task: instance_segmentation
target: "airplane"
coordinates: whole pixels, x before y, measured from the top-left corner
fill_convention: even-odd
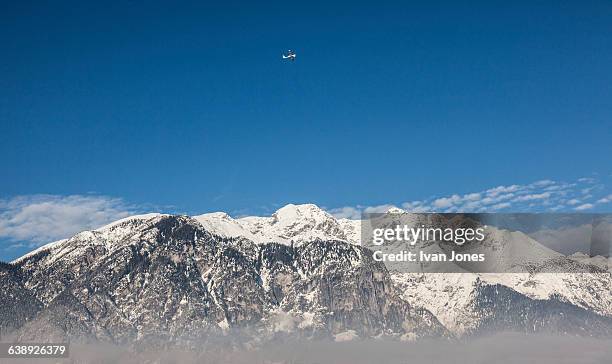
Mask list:
[[[288,59],[292,61],[295,61],[296,57],[296,53],[289,49],[286,55],[284,53],[282,56],[283,59]]]

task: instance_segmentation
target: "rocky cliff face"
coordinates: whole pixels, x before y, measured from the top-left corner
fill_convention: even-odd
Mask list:
[[[446,335],[447,331],[428,310],[415,308],[400,299],[384,266],[372,260],[363,248],[343,242],[317,240],[294,247],[275,243],[257,244],[243,238],[223,238],[211,234],[195,220],[181,216],[157,216],[124,221],[96,231],[85,232],[29,255],[7,266],[2,274],[3,302],[12,302],[24,312],[3,312],[5,331],[10,331],[24,339],[63,337],[103,340],[121,343],[146,342],[191,342],[235,332],[252,340],[264,340],[280,334],[311,337],[332,335],[349,331],[361,336],[385,335],[418,337]]]

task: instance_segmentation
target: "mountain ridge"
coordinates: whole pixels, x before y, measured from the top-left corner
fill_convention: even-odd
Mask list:
[[[360,232],[358,221],[336,218],[314,205],[287,205],[269,217],[251,217],[234,219],[223,212],[193,216],[151,214],[128,217],[94,230],[81,232],[72,237],[48,244],[15,260],[0,271],[0,284],[7,290],[1,301],[26,308],[24,312],[0,313],[0,324],[25,338],[44,332],[68,335],[74,334],[112,341],[140,341],[154,338],[184,342],[196,337],[225,335],[238,330],[251,340],[265,340],[279,335],[326,336],[343,338],[387,335],[410,341],[421,337],[479,335],[495,327],[530,332],[548,330],[609,337],[612,326],[612,300],[609,274],[574,273],[548,274],[403,273],[391,271],[371,258],[355,239]],[[508,302],[515,302],[529,319],[513,315]],[[587,317],[593,324],[591,328],[578,324]],[[160,281],[153,284],[156,292],[147,289],[157,276]],[[559,315],[569,318],[572,325],[566,325]],[[64,322],[60,329],[52,322]]]

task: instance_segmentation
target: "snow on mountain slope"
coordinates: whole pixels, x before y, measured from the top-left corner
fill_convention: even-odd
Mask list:
[[[337,219],[340,226],[349,242],[354,243],[359,243],[361,239],[361,220],[353,220],[345,218]]]
[[[603,273],[541,273],[533,274],[521,273],[487,274],[463,273],[427,274],[413,273],[394,273],[391,277],[402,293],[402,298],[406,299],[408,303],[418,307],[424,307],[434,314],[442,324],[455,334],[461,335],[475,329],[485,313],[478,307],[478,290],[483,287],[499,285],[506,287],[520,294],[537,301],[546,301],[554,298],[606,317],[612,317],[612,285],[609,274]]]
[[[77,234],[72,238],[55,241],[44,245],[36,249],[13,261],[12,263],[16,264],[27,258],[40,253],[44,251],[48,251],[53,253],[67,248],[74,239],[75,237],[88,235],[102,238],[107,241],[120,239],[124,235],[132,233],[134,226],[140,225],[153,219],[163,216],[168,216],[167,214],[149,213],[148,214],[134,215],[115,221],[97,229],[90,231],[84,231]]]
[[[276,242],[288,245],[292,243],[301,243],[316,240],[337,240],[355,243],[358,232],[354,228],[349,234],[345,234],[345,228],[349,224],[340,222],[331,215],[315,205],[311,204],[296,205],[290,204],[281,208],[269,217],[247,217],[235,219],[224,213],[210,213],[193,217],[210,231],[221,236],[232,237],[243,237],[257,243]]]
[[[612,256],[607,258],[602,256],[598,256],[590,257],[589,255],[582,253],[575,253],[566,257],[570,259],[579,263],[593,265],[607,271],[612,273]]]
[[[536,265],[540,265],[551,259],[562,257],[563,255],[548,248],[542,245],[524,233],[516,231],[511,231],[490,227],[488,230],[487,243],[484,247],[487,254],[487,261],[490,266],[489,271],[511,272],[515,269],[522,271],[524,266],[528,264]],[[484,252],[483,248],[480,244],[476,249],[479,252]]]
[[[255,242],[261,242],[261,236],[251,233],[246,223],[238,219],[234,219],[226,213],[220,212],[214,212],[193,217],[197,221],[207,230],[217,235],[225,237],[243,237]]]
[[[426,308],[435,315],[442,324],[453,333],[461,335],[470,329],[476,324],[478,317],[469,307],[472,301],[478,278],[478,274],[466,273],[446,273],[442,274],[432,273],[395,273],[391,275],[392,279],[401,292],[402,298],[413,305]]]

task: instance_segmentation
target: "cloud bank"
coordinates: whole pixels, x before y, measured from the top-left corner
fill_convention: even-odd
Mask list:
[[[30,196],[20,196],[9,199],[0,200],[0,239],[5,239],[13,242],[18,245],[24,245],[32,247],[71,236],[81,231],[97,228],[116,220],[126,217],[135,213],[135,208],[128,205],[121,199],[104,196],[84,195],[59,196],[55,195],[32,195]]]
[[[596,178],[584,177],[570,183],[551,180],[541,180],[528,184],[503,185],[479,191],[462,194],[454,194],[447,196],[438,196],[423,200],[409,201],[398,204],[398,207],[410,212],[563,212],[574,211],[587,212],[599,206],[612,203],[612,195],[606,195],[606,186],[600,183]],[[346,206],[329,210],[331,214],[338,218],[359,219],[362,212],[384,212],[396,206],[387,204],[375,206]]]

